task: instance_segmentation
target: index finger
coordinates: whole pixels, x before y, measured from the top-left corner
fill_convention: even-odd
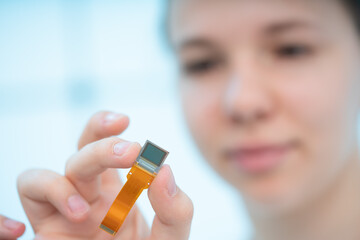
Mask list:
[[[113,168],[127,168],[131,166],[135,160],[141,148],[140,144],[132,142],[128,142],[115,137],[109,137],[111,138],[106,138],[87,145],[69,159],[66,165],[65,175],[73,184],[79,192],[86,200],[90,202],[97,198],[100,192],[100,178],[101,174]]]
[[[78,142],[78,149],[82,148],[86,145],[92,142],[108,137],[120,134],[122,132],[128,127],[129,123],[129,119],[126,115],[122,114],[105,111],[103,111],[95,114],[91,117],[82,133],[82,134]]]

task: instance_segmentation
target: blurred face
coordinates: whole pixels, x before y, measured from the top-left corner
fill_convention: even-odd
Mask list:
[[[206,159],[219,174],[241,191],[248,204],[260,209],[289,209],[309,201],[333,184],[350,163],[356,159],[356,134],[357,116],[359,109],[360,53],[357,33],[350,17],[341,4],[334,0],[184,0],[175,0],[171,9],[170,36],[181,66],[180,88],[185,115],[192,134],[200,150]]]

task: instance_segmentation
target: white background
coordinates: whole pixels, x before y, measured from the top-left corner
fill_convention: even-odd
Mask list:
[[[88,118],[97,110],[110,110],[127,114],[130,118],[130,126],[120,137],[142,143],[148,138],[171,152],[166,162],[173,168],[177,184],[194,200],[195,212],[190,239],[246,239],[252,230],[239,196],[208,167],[197,151],[184,123],[176,89],[176,76],[173,59],[169,50],[165,47],[161,23],[163,3],[158,0],[79,0],[35,1],[5,0],[0,3],[0,213],[25,222],[28,229],[22,239],[31,239],[34,235],[23,211],[16,190],[16,178],[23,171],[29,168],[46,168],[62,173],[67,159],[76,149],[76,142]],[[147,194],[142,194],[138,203],[150,224],[154,214],[147,198]],[[127,170],[121,170],[123,177]]]

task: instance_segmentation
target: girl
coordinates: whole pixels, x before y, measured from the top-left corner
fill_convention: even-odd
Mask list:
[[[356,133],[360,100],[360,40],[357,27],[359,23],[356,13],[360,6],[356,1],[329,0],[174,0],[169,3],[168,26],[168,37],[179,61],[180,70],[179,85],[184,112],[188,125],[198,147],[211,166],[241,193],[245,201],[255,229],[254,240],[269,240],[360,239],[360,163]],[[71,156],[67,164],[65,177],[47,170],[30,170],[19,176],[18,185],[21,201],[38,239],[112,239],[109,235],[98,229],[98,224],[106,212],[121,185],[115,168],[130,168],[141,146],[112,136],[120,133],[127,127],[128,119],[125,115],[102,112],[92,117],[79,140],[79,152]],[[116,239],[188,239],[193,210],[191,200],[176,185],[169,166],[164,166],[148,191],[149,197],[156,214],[150,231],[137,208],[132,211]]]

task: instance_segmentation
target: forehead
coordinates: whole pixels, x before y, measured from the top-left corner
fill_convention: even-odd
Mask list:
[[[192,37],[231,37],[236,38],[242,35],[253,35],[269,25],[289,21],[296,21],[321,26],[329,26],[335,21],[334,25],[339,24],[339,19],[336,18],[337,15],[344,15],[344,11],[338,0],[173,0],[170,15],[170,37],[175,46],[179,44],[186,39]]]

